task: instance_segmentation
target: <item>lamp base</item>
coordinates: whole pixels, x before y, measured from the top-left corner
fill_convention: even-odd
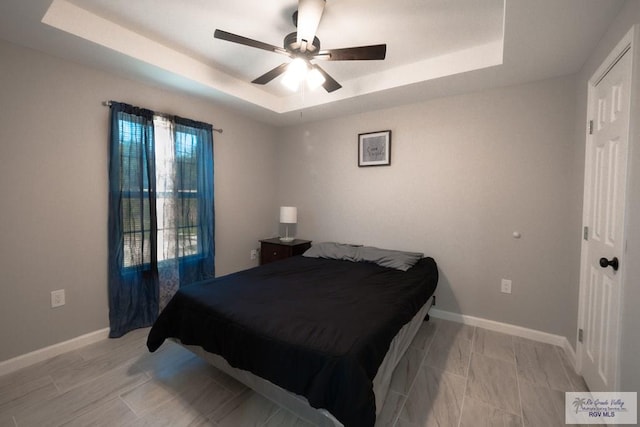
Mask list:
[[[282,242],[291,242],[296,239],[293,237],[281,237],[278,239]]]

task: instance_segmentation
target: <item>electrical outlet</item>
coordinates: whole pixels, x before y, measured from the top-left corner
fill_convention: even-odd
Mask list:
[[[252,260],[256,260],[258,255],[258,253],[257,249],[252,249],[250,252],[250,259]]]
[[[53,308],[65,305],[65,292],[64,288],[59,290],[53,291],[51,293],[51,307]]]
[[[512,281],[507,279],[502,279],[501,282],[501,291],[502,293],[511,294]]]

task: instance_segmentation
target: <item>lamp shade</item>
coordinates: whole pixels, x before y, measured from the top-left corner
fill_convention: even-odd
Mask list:
[[[283,206],[284,207],[280,207],[280,223],[292,224],[297,223],[297,208],[295,207]]]

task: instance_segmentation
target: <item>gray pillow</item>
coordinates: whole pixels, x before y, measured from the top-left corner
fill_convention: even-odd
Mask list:
[[[345,260],[356,262],[357,247],[353,245],[330,242],[324,242],[322,243],[314,244],[308,250],[303,253],[303,256],[314,258],[321,258]]]
[[[334,259],[356,262],[372,262],[383,267],[406,271],[414,265],[423,257],[422,253],[407,252],[394,250],[382,249],[373,247],[359,246],[330,242],[319,243],[314,245],[302,255],[306,257]]]
[[[407,252],[394,250],[381,249],[373,247],[362,247],[359,248],[357,257],[359,261],[372,262],[378,265],[403,271],[407,271],[421,259],[424,257],[422,253]]]

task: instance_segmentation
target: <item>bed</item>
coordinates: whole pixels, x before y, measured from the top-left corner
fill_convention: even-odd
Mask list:
[[[317,425],[356,427],[372,427],[386,395],[394,368],[416,333],[430,306],[438,278],[437,266],[432,258],[415,257],[415,262],[404,270],[387,266],[389,256],[373,256],[363,248],[347,249],[347,253],[329,258],[322,256],[298,256],[211,280],[193,284],[180,289],[160,315],[149,333],[147,347],[153,352],[168,338],[173,339],[262,394]]]

